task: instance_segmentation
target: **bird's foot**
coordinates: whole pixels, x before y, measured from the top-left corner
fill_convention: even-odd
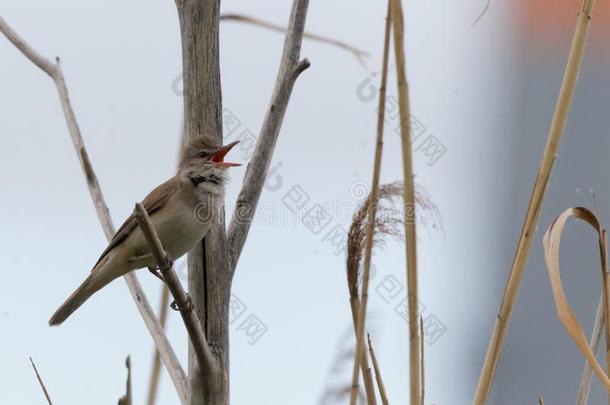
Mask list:
[[[188,312],[192,310],[193,306],[192,301],[190,296],[187,292],[186,295],[186,300],[183,305],[178,304],[175,300],[170,304],[170,307],[174,310],[182,312]]]
[[[165,282],[165,280],[159,268],[157,267],[148,267],[149,272],[163,282]]]

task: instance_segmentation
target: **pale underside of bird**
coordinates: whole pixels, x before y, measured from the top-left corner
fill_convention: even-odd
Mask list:
[[[222,205],[224,193],[224,185],[228,179],[226,169],[240,164],[224,162],[224,157],[237,142],[222,146],[211,137],[201,135],[195,137],[184,149],[181,156],[178,172],[174,177],[155,188],[142,202],[161,241],[164,248],[173,260],[177,259],[187,252],[199,241],[204,238]],[[117,278],[139,268],[157,266],[154,257],[133,213],[118,230],[86,279],[52,316],[49,325],[58,325],[64,321],[96,292]]]

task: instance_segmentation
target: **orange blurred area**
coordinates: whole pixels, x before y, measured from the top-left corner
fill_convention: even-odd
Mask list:
[[[520,7],[519,14],[519,21],[532,37],[530,39],[548,42],[554,42],[566,35],[571,36],[575,27],[578,14],[582,6],[582,1],[578,0],[519,0]],[[591,40],[597,45],[608,46],[610,30],[610,0],[597,0],[593,14],[591,29]]]

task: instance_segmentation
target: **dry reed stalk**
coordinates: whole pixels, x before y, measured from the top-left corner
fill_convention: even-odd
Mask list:
[[[146,401],[147,405],[153,405],[156,403],[156,399],[160,377],[161,365],[159,351],[155,348],[153,356],[153,364],[151,369],[151,373],[149,381],[149,388]],[[165,284],[161,284],[162,291],[159,309],[159,322],[162,328],[166,327],[170,293],[169,290]]]
[[[417,255],[415,188],[414,184],[410,118],[410,106],[408,84],[406,76],[406,71],[404,37],[404,20],[402,6],[400,0],[391,0],[393,21],[394,42],[397,78],[399,97],[400,125],[402,145],[404,191],[406,242],[408,310],[409,347],[410,393],[410,404],[415,405],[420,404],[421,380],[420,382],[421,366],[419,341],[418,308],[417,304],[419,299],[418,288]]]
[[[542,396],[540,396],[538,400],[539,404],[540,405],[545,405],[544,401]]]
[[[36,366],[31,357],[29,357],[30,362],[33,368],[38,381],[43,391],[43,393],[49,405],[52,405],[52,402],[50,396],[46,387],[38,371]]]
[[[360,276],[360,271],[362,267],[363,252],[365,251],[368,225],[368,212],[372,205],[382,214],[376,219],[373,241],[373,247],[383,247],[388,237],[403,240],[404,219],[400,216],[394,215],[393,207],[403,194],[403,187],[400,181],[379,186],[377,201],[373,201],[370,193],[353,216],[348,235],[346,269],[350,304],[355,331],[356,331],[357,317],[360,300],[358,296]],[[440,216],[437,210],[425,193],[419,192],[416,196],[417,204],[423,209],[419,212],[430,211],[440,223]],[[369,368],[367,356],[361,358],[363,374]],[[425,223],[427,219],[421,216],[421,221]],[[371,350],[366,348],[365,341],[365,352]],[[365,378],[365,389],[368,381]]]
[[[598,307],[596,313],[591,336],[589,344],[594,354],[597,353],[605,321],[604,320],[605,309],[604,308],[604,298],[602,294],[599,300]],[[586,405],[588,401],[589,396],[593,379],[593,370],[589,362],[585,360],[584,366],[579,387],[576,405]]]
[[[367,354],[364,351],[364,333],[366,318],[366,310],[368,299],[368,290],[371,259],[375,228],[381,166],[383,143],[383,137],[385,118],[385,105],[389,54],[390,28],[392,21],[392,15],[389,1],[388,6],[385,25],[381,83],[379,95],[378,114],[376,137],[376,142],[371,193],[370,198],[371,203],[368,208],[367,213],[368,220],[366,234],[364,261],[364,266],[361,297],[358,307],[358,315],[356,325],[356,347],[354,355],[354,361],[350,401],[350,405],[355,405],[358,397],[358,380],[360,365],[360,359]]]
[[[364,383],[366,396],[368,405],[375,405],[377,404],[372,374],[367,353],[368,349],[365,342],[365,347],[364,347],[360,362],[360,367]],[[358,296],[350,298],[350,305],[351,309],[354,333],[357,333],[357,319],[359,311],[360,303]]]
[[[558,318],[583,355],[591,365],[595,373],[610,393],[610,379],[598,363],[576,316],[567,299],[561,282],[559,260],[560,253],[559,249],[562,235],[568,220],[572,218],[581,220],[589,224],[598,233],[598,243],[602,278],[603,282],[602,293],[604,300],[604,319],[608,319],[609,310],[608,299],[608,271],[606,237],[606,231],[602,229],[601,225],[595,214],[586,208],[574,207],[566,210],[554,221],[544,234],[543,243],[545,260],[550,280]]]
[[[547,140],[523,225],[508,281],[487,351],[473,402],[474,405],[481,405],[485,404],[489,395],[500,356],[513,307],[516,301],[521,278],[528,258],[549,181],[572,102],[573,96],[585,49],[595,0],[584,0],[579,15],[555,111],[552,120]]]
[[[423,319],[420,315],[419,321],[420,329],[420,369],[421,375],[420,373],[421,396],[421,405],[425,404],[425,365],[423,332]]]
[[[601,235],[602,239],[600,246],[600,255],[602,258],[602,279],[603,283],[602,288],[602,296],[604,303],[604,315],[605,325],[610,325],[610,296],[609,291],[610,287],[609,283],[607,257],[607,234],[606,230],[603,230]],[[610,327],[605,328],[606,340],[606,369],[607,375],[610,375]],[[608,402],[610,405],[610,391],[607,392],[608,398]]]
[[[375,372],[375,376],[381,399],[383,405],[389,405],[389,402],[382,377],[380,369],[372,343],[370,336],[367,332],[368,343],[368,347],[371,358]]]

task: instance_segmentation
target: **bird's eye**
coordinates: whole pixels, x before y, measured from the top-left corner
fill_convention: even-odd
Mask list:
[[[210,154],[209,153],[205,151],[201,151],[199,154],[199,157],[206,159],[204,158],[209,158]]]

